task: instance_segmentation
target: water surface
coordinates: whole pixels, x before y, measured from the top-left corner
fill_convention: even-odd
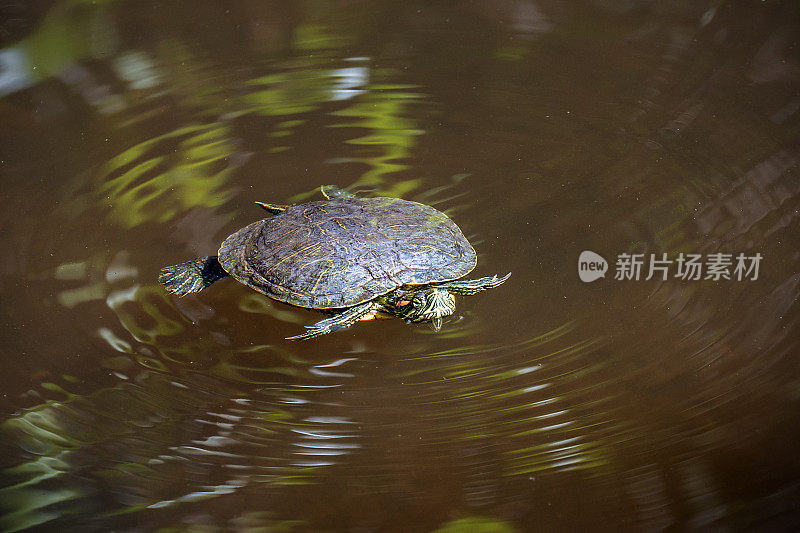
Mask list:
[[[0,530],[358,531],[793,530],[800,524],[798,462],[800,231],[798,6],[791,2],[730,3],[538,2],[151,2],[66,0],[0,5],[0,168],[5,200],[0,216],[0,301],[3,371],[0,375]],[[501,288],[463,299],[441,332],[395,320],[370,322],[302,344],[283,340],[322,316],[268,300],[230,279],[179,300],[155,283],[160,267],[214,252],[226,235],[264,215],[252,202],[293,203],[319,198],[318,186],[331,183],[366,196],[395,196],[426,203],[451,215],[479,252],[477,275],[514,273]],[[676,277],[630,280],[614,279],[619,254],[682,254],[762,255],[758,279],[687,280]],[[578,255],[590,249],[611,262],[605,278],[586,284],[577,277]]]

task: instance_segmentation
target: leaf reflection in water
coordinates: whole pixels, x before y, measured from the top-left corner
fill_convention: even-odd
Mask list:
[[[224,123],[210,124],[184,127],[138,144],[115,157],[105,165],[100,174],[100,182],[96,190],[102,204],[111,207],[111,219],[128,228],[148,222],[165,222],[176,216],[180,211],[199,206],[211,208],[227,203],[233,191],[224,187],[235,168],[226,159],[236,151],[230,143],[230,128]],[[152,155],[164,151],[167,146],[173,146],[172,155]]]

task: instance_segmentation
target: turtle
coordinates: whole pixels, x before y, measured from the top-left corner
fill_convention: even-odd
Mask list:
[[[444,317],[455,311],[455,295],[469,295],[497,287],[506,281],[512,273],[502,277],[496,275],[468,280],[461,279],[475,268],[478,260],[475,251],[456,224],[445,214],[425,204],[392,197],[360,197],[331,185],[320,187],[325,200],[289,205],[255,202],[272,215],[240,229],[225,239],[216,254],[160,269],[158,280],[171,293],[181,296],[202,290],[224,277],[230,276],[272,299],[299,307],[320,310],[330,316],[306,328],[307,332],[286,338],[292,340],[310,339],[350,326],[360,320],[396,316],[411,322],[428,322],[439,332]]]

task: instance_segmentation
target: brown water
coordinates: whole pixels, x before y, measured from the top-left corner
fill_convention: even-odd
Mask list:
[[[797,530],[800,526],[799,410],[800,180],[800,8],[796,2],[633,2],[628,0],[453,2],[68,1],[0,4],[0,126],[1,228],[0,530],[141,531],[354,531]],[[284,341],[321,315],[272,302],[230,279],[184,299],[173,298],[155,283],[159,267],[214,252],[226,235],[264,215],[252,202],[290,203],[318,197],[317,187],[328,182],[368,195],[398,196],[436,206],[454,218],[480,254],[476,275],[514,273],[502,288],[458,300],[458,310],[440,332],[395,320],[366,323],[305,343]],[[682,280],[672,263],[668,280],[615,279],[617,257],[624,253],[762,255],[758,278]],[[589,249],[610,262],[605,278],[586,284],[578,278],[578,256]]]

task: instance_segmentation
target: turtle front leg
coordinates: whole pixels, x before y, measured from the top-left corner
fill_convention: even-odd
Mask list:
[[[443,288],[455,295],[471,295],[483,291],[494,288],[502,284],[510,277],[511,273],[501,278],[496,275],[472,280],[458,280],[437,284],[436,287]]]
[[[309,331],[302,334],[285,338],[288,340],[304,340],[313,338],[345,328],[355,323],[375,310],[380,306],[374,302],[370,301],[359,305],[349,308],[338,314],[318,322],[311,326],[305,326]]]

